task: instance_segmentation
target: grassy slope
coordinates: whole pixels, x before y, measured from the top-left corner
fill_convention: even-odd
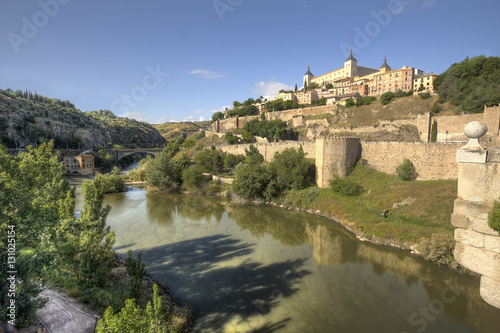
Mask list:
[[[307,189],[302,191],[289,193],[282,199],[283,203],[299,207],[307,207],[337,216],[347,223],[352,223],[354,227],[368,236],[372,235],[382,238],[391,238],[406,242],[417,243],[423,237],[429,237],[433,233],[452,233],[454,229],[450,223],[454,200],[457,194],[457,180],[451,180],[402,182],[396,177],[382,173],[359,164],[348,178],[363,186],[366,191],[358,197],[344,197],[333,192],[329,189],[320,189],[320,193],[310,205],[307,200]],[[393,204],[401,202],[408,198],[416,199],[413,203],[393,209]],[[382,213],[386,209],[390,210],[388,217],[384,218]]]

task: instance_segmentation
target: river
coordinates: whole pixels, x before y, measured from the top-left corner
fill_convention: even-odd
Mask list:
[[[143,253],[143,260],[151,274],[167,283],[173,294],[191,306],[195,317],[194,332],[458,332],[500,332],[500,311],[484,302],[479,294],[479,278],[459,274],[444,267],[440,267],[402,250],[362,242],[333,221],[310,214],[290,211],[270,206],[250,206],[233,204],[225,199],[195,196],[156,194],[137,189],[129,192],[106,195],[105,203],[112,206],[107,222],[116,232],[115,250],[123,255],[130,249]],[[81,198],[76,204],[81,207]]]

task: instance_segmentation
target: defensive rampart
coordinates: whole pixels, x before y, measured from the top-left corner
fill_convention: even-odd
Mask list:
[[[423,180],[450,179],[457,179],[458,167],[455,158],[457,149],[464,144],[456,143],[410,143],[388,142],[361,142],[361,158],[367,160],[369,166],[379,171],[391,174],[395,174],[397,166],[402,163],[405,158],[409,159],[414,165],[418,174],[418,179]]]

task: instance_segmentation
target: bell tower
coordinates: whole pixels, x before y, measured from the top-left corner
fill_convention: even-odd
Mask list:
[[[352,52],[352,48],[351,48],[349,56],[344,63],[344,77],[353,77],[357,76],[357,61],[353,56]]]

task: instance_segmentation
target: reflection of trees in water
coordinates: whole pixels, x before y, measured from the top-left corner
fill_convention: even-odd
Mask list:
[[[255,237],[261,239],[266,233],[271,235],[283,245],[292,246],[299,246],[305,243],[307,237],[305,231],[305,225],[303,219],[303,214],[282,210],[272,207],[267,206],[231,205],[227,209],[229,217],[235,220],[242,230],[247,230]]]
[[[159,277],[165,276],[176,294],[191,305],[196,319],[195,324],[198,332],[221,332],[235,317],[240,318],[242,323],[251,322],[253,317],[269,313],[286,298],[291,296],[299,290],[301,279],[311,273],[305,266],[306,259],[298,259],[264,265],[248,260],[236,265],[228,265],[227,263],[238,261],[237,258],[249,256],[253,251],[253,244],[243,243],[226,235],[213,235],[160,246],[143,251],[143,256],[147,262],[149,273]],[[289,319],[286,318],[275,323],[269,323],[256,330],[262,332],[271,332],[275,329],[284,327]]]
[[[151,193],[147,193],[146,198],[147,214],[149,219],[160,224],[172,224],[177,214],[182,218],[186,218],[197,221],[202,220],[210,221],[213,217],[219,223],[225,211],[225,207],[222,203],[221,199],[213,197],[194,196],[173,194]]]

